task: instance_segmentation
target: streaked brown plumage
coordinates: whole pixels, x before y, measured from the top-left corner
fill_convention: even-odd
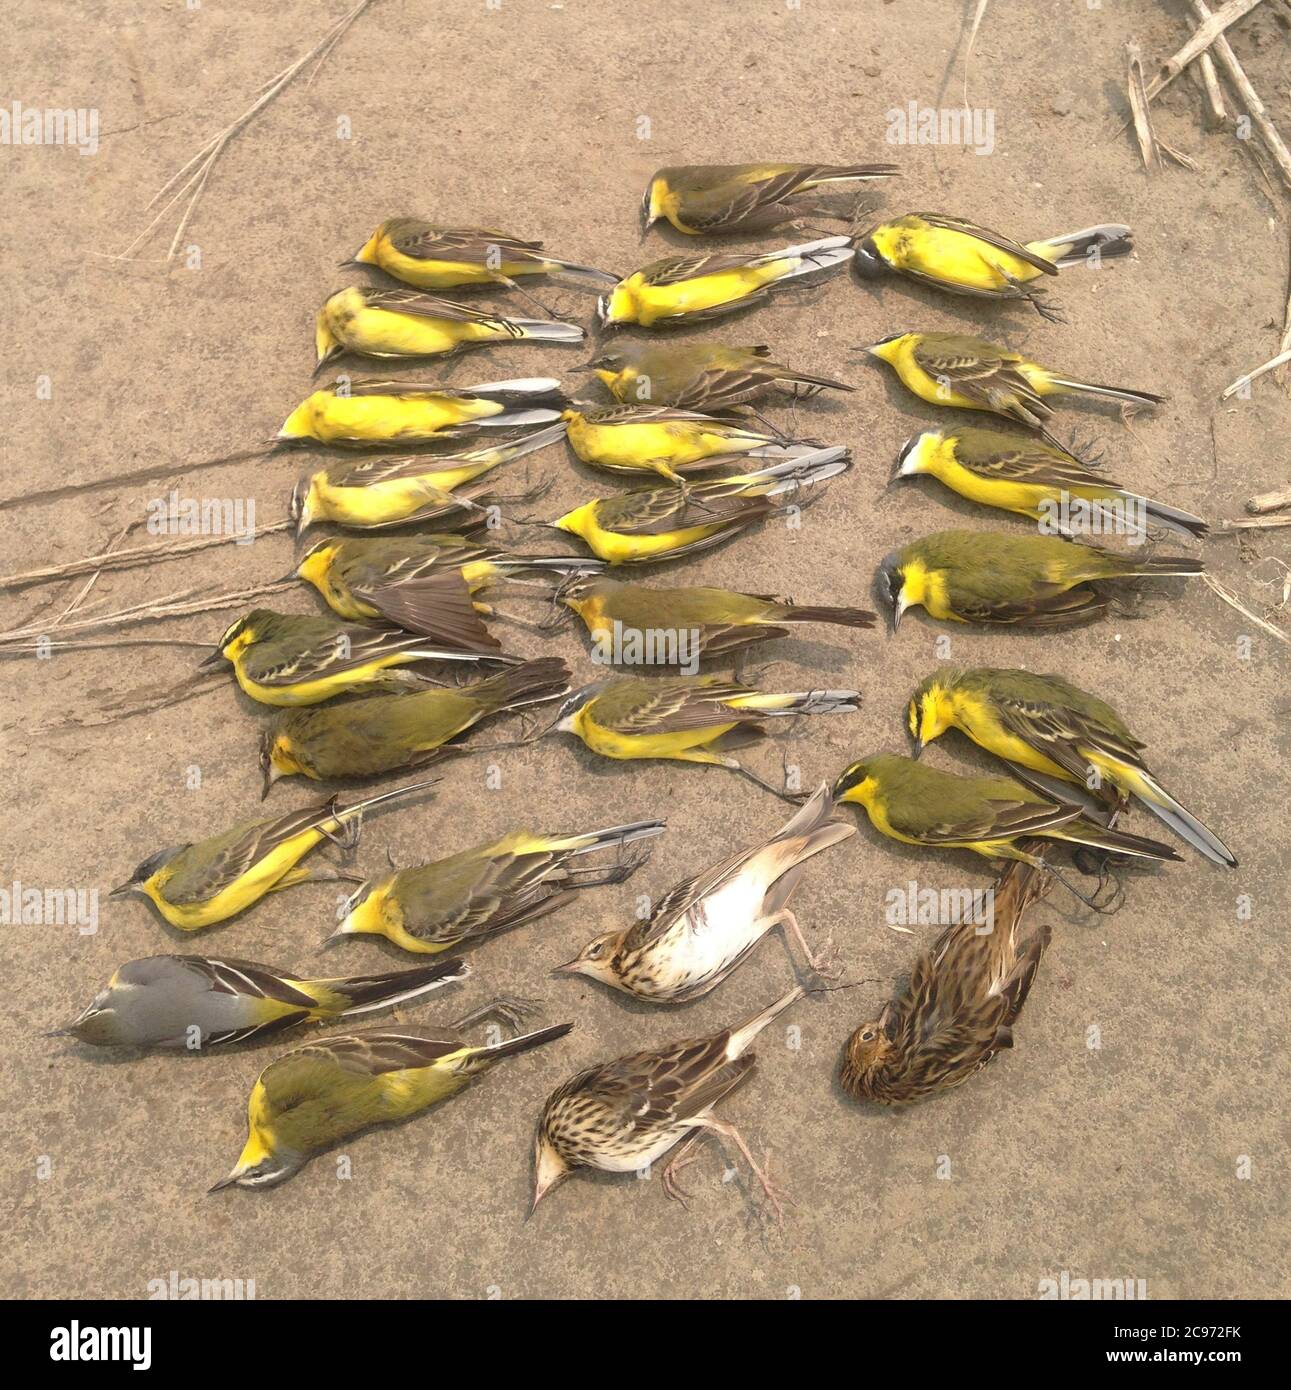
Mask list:
[[[736,1128],[712,1115],[713,1107],[753,1072],[756,1057],[747,1050],[760,1032],[804,994],[798,986],[742,1024],[705,1037],[677,1042],[656,1051],[642,1051],[584,1070],[555,1090],[544,1107],[535,1142],[534,1209],[546,1193],[579,1166],[620,1173],[644,1170],[684,1141],[711,1131],[732,1140],[740,1150],[778,1215],[782,1216],[781,1195],[754,1159]],[[689,1142],[673,1158],[662,1176],[667,1195],[679,1196],[674,1174],[688,1161]]]
[[[1052,877],[1027,863],[1011,862],[994,885],[992,928],[983,932],[983,924],[966,919],[947,927],[931,949],[919,957],[903,990],[885,1005],[879,1016],[861,1025],[848,1040],[838,1078],[852,1097],[887,1104],[905,1104],[924,1100],[961,1084],[990,1061],[998,1050],[1013,1046],[1012,1029],[1024,1005],[1051,933],[1047,925],[1018,940],[1024,912],[1048,891]]]

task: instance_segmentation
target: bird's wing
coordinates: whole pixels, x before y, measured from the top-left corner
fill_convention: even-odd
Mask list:
[[[651,1135],[694,1119],[713,1107],[751,1072],[755,1059],[750,1052],[731,1063],[725,1062],[726,1033],[709,1038],[678,1043],[661,1052],[644,1052],[623,1057],[581,1073],[562,1088],[562,1094],[592,1096],[620,1135]]]
[[[182,955],[175,958],[200,979],[210,992],[245,997],[264,998],[305,1010],[313,1009],[316,1001],[262,965],[233,958],[214,959],[191,955]]]
[[[407,929],[419,939],[454,940],[505,922],[540,898],[544,877],[551,868],[553,856],[535,853],[519,856],[506,852],[487,854],[466,852],[404,876],[398,891]]]
[[[411,290],[393,289],[370,289],[365,292],[365,301],[368,307],[415,316],[490,326],[518,338],[523,336],[523,330],[515,327],[507,319],[464,304]]]
[[[367,378],[350,383],[349,395],[353,397],[380,396],[393,396],[407,399],[434,396],[456,399],[472,400],[477,398],[472,391],[448,386],[438,383],[413,382],[406,379],[388,379]]]
[[[1091,485],[1110,490],[1117,488],[1118,484],[1091,471],[1073,457],[1064,455],[1052,446],[1039,441],[1032,441],[1019,436],[1006,450],[993,445],[978,450],[960,437],[955,449],[955,458],[962,465],[980,477],[1001,482],[1016,482],[1059,488]]]
[[[740,403],[755,394],[777,377],[775,372],[754,364],[740,368],[710,367],[697,372],[678,394],[676,403],[679,407],[697,409],[704,406]]]
[[[671,405],[658,406],[621,405],[598,410],[586,412],[584,418],[594,424],[640,423],[657,424],[676,422],[705,422],[717,425],[729,424],[728,421],[716,420],[705,414]]]
[[[189,847],[170,861],[171,872],[164,882],[164,895],[167,901],[177,905],[205,902],[227,888],[275,850],[300,834],[331,818],[336,813],[334,799],[275,819],[240,823],[226,831]]]
[[[493,250],[521,253],[528,256],[541,251],[542,242],[524,241],[503,233],[473,228],[442,228],[414,222],[392,234],[389,239],[396,252],[415,259],[473,262],[484,262]]]
[[[597,515],[598,522],[604,529],[625,535],[656,536],[675,530],[713,526],[729,527],[775,510],[773,503],[764,498],[739,494],[713,495],[691,487],[689,499],[679,488],[640,489],[602,500]]]
[[[687,223],[698,233],[743,221],[761,209],[772,207],[793,194],[803,185],[821,172],[820,166],[803,165],[779,172],[755,182],[726,182],[720,190],[713,190],[701,200],[688,201],[683,214]]]
[[[1056,265],[1008,236],[954,216],[926,212],[915,214],[930,226],[960,233],[972,237],[1027,263],[1047,274],[1055,275],[1059,273]]]
[[[425,1067],[465,1046],[464,1041],[449,1030],[414,1029],[410,1030],[374,1030],[356,1034],[331,1036],[298,1048],[274,1065],[290,1060],[302,1064],[316,1065],[321,1063],[330,1068],[337,1068],[357,1076],[370,1077],[398,1071]]]
[[[765,717],[761,711],[732,709],[722,700],[751,693],[749,688],[734,682],[716,682],[699,686],[673,681],[648,682],[625,679],[594,699],[592,716],[601,726],[625,735],[665,734],[743,722],[758,722]]]
[[[759,846],[752,849],[740,850],[695,876],[676,885],[665,894],[648,917],[637,922],[624,937],[623,948],[630,953],[641,949],[663,934],[673,923],[687,914],[695,905],[738,873],[754,854],[759,853],[763,847]]]
[[[391,655],[427,644],[426,638],[395,629],[379,629],[356,624],[338,624],[334,629],[305,642],[281,640],[251,645],[243,658],[246,674],[259,685],[274,686],[310,682],[354,670]]]
[[[1141,766],[1141,761],[1135,745],[1104,725],[1082,715],[1078,711],[1001,694],[995,698],[999,714],[1005,728],[1067,771],[1079,782],[1085,783],[1090,771],[1088,759],[1080,749],[1096,749],[1132,766]]]
[[[666,287],[704,276],[747,267],[754,258],[746,255],[712,253],[699,255],[670,257],[653,262],[638,272],[643,284],[654,287]]]
[[[913,355],[918,365],[933,378],[946,383],[951,390],[993,410],[1006,410],[1018,397],[1027,407],[1043,416],[1050,414],[1049,408],[1028,383],[1015,364],[996,352],[982,351],[989,346],[972,339],[955,339],[934,344],[924,340],[914,344]]]
[[[884,810],[893,828],[919,842],[933,845],[1010,839],[1027,834],[1032,834],[1066,823],[1081,814],[1078,806],[1029,798],[1019,785],[1016,797],[1010,793],[1008,782],[1003,779],[982,779],[983,787],[964,788],[961,794],[947,797],[935,807],[930,808],[922,797],[905,805],[884,802]]]
[[[351,463],[342,461],[328,465],[325,471],[329,483],[335,487],[366,487],[419,478],[433,479],[435,473],[456,471],[462,468],[462,458],[452,455],[433,455],[423,454],[387,458],[377,457]]]
[[[470,651],[501,651],[501,643],[490,633],[474,607],[468,585],[457,568],[442,568],[416,577],[400,578],[396,576],[387,581],[352,589],[354,597],[375,609],[385,619],[408,631],[423,634],[439,643]]]

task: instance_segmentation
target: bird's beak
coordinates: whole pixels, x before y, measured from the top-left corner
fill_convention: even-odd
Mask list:
[[[226,1178],[218,1182],[207,1190],[207,1196],[225,1189],[237,1183],[240,1176],[240,1170],[235,1168]]]
[[[343,925],[323,940],[317,949],[320,953],[327,950],[338,942],[349,935],[354,934],[344,925]]]
[[[912,757],[917,760],[921,757],[922,752],[926,745],[920,736],[913,737]]]
[[[901,618],[908,605],[908,601],[903,593],[896,601],[893,607],[892,624],[892,631],[894,635],[899,629]]]
[[[199,663],[197,669],[200,672],[219,670],[225,659],[221,648],[217,648]]]
[[[295,568],[271,582],[275,584],[291,582],[299,578],[299,569]]]
[[[551,972],[552,975],[570,974],[570,975],[579,973],[580,959],[576,959],[556,967]]]
[[[331,363],[344,354],[345,349],[338,344],[333,346],[324,354],[320,357],[311,375],[311,379],[315,378]]]
[[[571,372],[583,372],[593,370],[595,365],[593,360],[583,364],[579,364],[570,368]]]
[[[270,760],[264,771],[261,800],[265,800],[269,794],[274,783],[284,775]]]
[[[136,885],[133,880],[117,886],[111,889],[108,894],[109,899],[120,899],[126,897],[135,891]]]

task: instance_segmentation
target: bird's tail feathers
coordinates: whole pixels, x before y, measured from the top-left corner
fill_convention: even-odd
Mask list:
[[[622,277],[593,267],[544,254],[541,258],[550,265],[558,268],[562,272],[570,277],[587,279],[598,285],[614,286],[618,284]]]
[[[579,855],[612,846],[623,845],[658,835],[666,829],[666,820],[652,820],[631,823],[578,835],[552,839],[545,842],[544,848],[552,852],[561,852]]]
[[[519,336],[527,340],[535,341],[577,343],[585,339],[585,331],[577,324],[554,320],[513,319],[509,321],[512,328],[520,330]]]
[[[473,1068],[491,1064],[504,1058],[517,1055],[565,1036],[575,1027],[574,1022],[570,1021],[541,1028],[499,1043],[472,1049],[467,1064]]]
[[[497,415],[479,419],[473,422],[479,428],[496,428],[509,429],[532,425],[544,425],[560,419],[560,411],[547,408],[531,408],[529,409],[509,409]]]
[[[1225,867],[1236,867],[1238,862],[1235,856],[1196,816],[1191,813],[1145,772],[1135,769],[1129,770],[1137,801],[1194,849],[1210,860]]]
[[[491,713],[560,697],[567,693],[570,676],[569,669],[561,658],[540,658],[526,662],[476,684],[471,688],[475,699],[484,703]]]
[[[776,620],[780,622],[797,623],[819,622],[858,628],[868,628],[874,625],[876,615],[872,612],[861,608],[811,605],[785,605],[785,611],[776,613]]]
[[[796,452],[774,464],[729,481],[743,483],[766,484],[763,495],[773,497],[792,492],[797,489],[826,481],[848,470],[851,465],[850,451],[845,445]]]
[[[1133,249],[1131,228],[1122,224],[1100,224],[1032,244],[1032,248],[1062,249],[1062,256],[1055,263],[1060,269],[1073,267],[1087,263],[1090,251],[1095,248],[1101,258],[1111,258],[1126,255]]]
[[[437,960],[425,966],[360,977],[329,978],[294,981],[297,987],[319,1001],[324,1017],[348,1017],[408,1002],[444,985],[466,978],[471,972],[468,964],[462,959]]]
[[[1106,828],[1086,819],[1082,816],[1063,824],[1054,832],[1058,838],[1110,853],[1156,861],[1180,861],[1182,857],[1172,847],[1152,839]]]
[[[1123,388],[1115,388],[1104,385],[1051,376],[1050,380],[1052,384],[1075,392],[1124,401],[1129,403],[1153,405],[1166,402],[1169,398],[1159,394]]]
[[[822,276],[852,258],[856,252],[850,237],[835,236],[770,252],[758,259],[762,262],[798,258],[800,262],[796,267],[778,276],[773,284],[782,284],[792,280],[803,280],[809,277]]]
[[[1185,511],[1151,499],[1138,499],[1142,502],[1149,520],[1178,533],[1200,539],[1205,537],[1209,531],[1209,524],[1203,519]]]
[[[1138,559],[1129,559],[1126,571],[1129,575],[1148,577],[1183,576],[1196,576],[1204,573],[1204,563],[1201,559],[1185,556],[1146,556]]]
[[[801,986],[795,986],[766,1008],[742,1024],[730,1029],[726,1052],[728,1059],[733,1061],[745,1053],[756,1037],[782,1013],[801,998],[805,992]]]

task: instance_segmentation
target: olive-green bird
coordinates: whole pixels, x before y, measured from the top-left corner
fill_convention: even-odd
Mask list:
[[[598,660],[629,664],[641,660],[635,651],[648,645],[653,652],[667,654],[670,640],[675,648],[670,664],[684,664],[700,655],[722,655],[789,634],[793,625],[822,622],[852,628],[871,628],[877,615],[861,608],[800,605],[771,596],[747,594],[710,587],[652,588],[593,575],[572,577],[558,588],[555,597],[582,620],[594,643]]]
[[[1204,573],[1201,561],[1188,557],[1119,553],[1046,535],[1017,535],[967,530],[950,530],[923,537],[884,557],[877,576],[880,599],[890,608],[894,632],[907,608],[921,605],[932,617],[944,621],[1038,627],[1068,626],[1104,615],[1110,602],[1098,586],[1106,582],[1142,577],[1195,576]]]
[[[971,850],[991,860],[1017,860],[1043,867],[1043,859],[1015,842],[1031,837],[1052,839],[1111,853],[1155,861],[1178,861],[1182,857],[1167,844],[1101,826],[1084,815],[1080,805],[1051,797],[1011,778],[967,776],[940,771],[908,757],[879,752],[851,764],[837,779],[832,790],[836,800],[862,805],[873,827],[887,837],[907,844]]]
[[[408,969],[358,977],[312,978],[233,958],[210,959],[194,955],[160,955],[124,963],[78,1017],[53,1035],[68,1035],[87,1045],[109,1047],[168,1047],[198,1051],[225,1044],[263,1040],[304,1023],[347,1018],[417,1001],[429,992],[466,977],[470,969],[463,961],[450,959]]]
[[[956,294],[1027,301],[1047,320],[1064,322],[1059,306],[1046,299],[1031,283],[1043,277],[1057,277],[1061,270],[1128,254],[1133,248],[1129,226],[1107,223],[1024,245],[1003,234],[951,215],[924,212],[908,215],[876,225],[858,243],[854,266],[859,277],[872,281],[893,273]]]
[[[328,1036],[281,1056],[262,1071],[251,1092],[248,1107],[248,1137],[235,1168],[209,1191],[214,1192],[234,1185],[250,1188],[267,1187],[291,1177],[318,1153],[377,1124],[405,1121],[463,1089],[471,1080],[500,1061],[562,1037],[575,1026],[569,1021],[496,1043],[472,1044],[463,1036],[466,1029],[492,1015],[517,1028],[530,1009],[524,1002],[502,999],[477,1010],[447,1027],[402,1027]]]
[[[534,703],[564,696],[568,688],[569,670],[560,659],[544,658],[513,667],[496,676],[458,686],[379,696],[284,712],[272,721],[261,736],[260,763],[264,776],[264,795],[281,776],[302,775],[315,781],[370,776],[432,760],[444,746],[483,719]]]
[[[845,165],[752,163],[728,165],[671,166],[661,168],[652,176],[642,198],[642,231],[664,218],[678,231],[688,235],[764,231],[814,215],[849,218],[852,207],[842,209],[822,196],[810,196],[815,190],[838,184],[891,177],[899,173],[896,165],[886,163]]]
[[[1058,676],[1037,674],[1022,670],[980,667],[966,669],[942,668],[925,679],[908,703],[907,722],[917,752],[950,728],[956,728],[980,746],[1025,770],[1020,776],[1039,774],[1038,790],[1049,791],[1053,782],[1076,784],[1114,811],[1134,799],[1205,857],[1229,868],[1238,861],[1215,835],[1160,785],[1142,758],[1143,743],[1134,737],[1122,718],[1109,705]]]
[[[1142,538],[1151,522],[1189,537],[1205,537],[1208,523],[1195,515],[1130,491],[1099,472],[1093,471],[1064,449],[1046,441],[1001,431],[968,426],[925,432],[907,441],[900,452],[893,480],[929,475],[966,499],[990,507],[1011,511],[1045,523],[1048,529],[1093,532],[1119,531]]]
[[[625,855],[625,848],[661,834],[667,823],[656,819],[575,835],[540,835],[524,829],[442,860],[403,870],[363,885],[354,896],[353,905],[335,933],[324,944],[352,935],[381,935],[403,949],[415,953],[437,953],[543,917],[566,906],[578,889],[625,881],[648,858],[649,848]],[[614,863],[571,868],[574,859],[609,848],[617,852]]]
[[[756,400],[776,390],[795,398],[806,398],[826,389],[853,393],[857,388],[829,377],[799,371],[771,360],[771,349],[764,345],[741,347],[704,342],[625,344],[599,354],[582,370],[592,370],[617,402],[632,405],[674,406],[682,409],[711,412]]]
[[[344,875],[317,875],[299,866],[300,859],[325,840],[348,850],[357,845],[365,810],[433,785],[433,780],[411,784],[342,807],[335,797],[280,817],[239,823],[204,840],[167,847],[139,863],[129,880],[110,891],[113,898],[135,895],[148,899],[168,924],[181,930],[194,931],[234,917],[267,894],[309,881],[332,881]]]
[[[491,615],[495,609],[475,598],[481,591],[527,576],[537,576],[557,584],[567,576],[598,572],[605,567],[602,561],[582,557],[517,554],[450,534],[398,537],[331,537],[310,547],[292,574],[314,586],[337,615],[355,621],[384,620],[462,648],[499,647],[477,615]]]
[[[422,688],[427,682],[417,674],[396,668],[423,661],[477,662],[488,659],[513,662],[519,659],[498,656],[493,638],[477,646],[457,647],[398,630],[341,622],[333,618],[279,613],[258,608],[229,626],[213,653],[200,664],[200,670],[216,669],[224,660],[232,664],[238,684],[247,695],[261,703],[279,706],[310,705],[366,688]]]

